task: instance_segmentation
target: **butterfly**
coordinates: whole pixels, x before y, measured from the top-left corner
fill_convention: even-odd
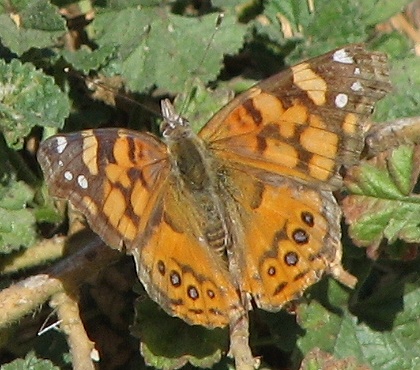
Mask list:
[[[298,64],[263,81],[236,97],[211,118],[197,135],[193,132],[188,121],[176,113],[169,100],[161,101],[163,120],[161,128],[162,140],[151,134],[122,129],[96,129],[53,136],[42,143],[37,155],[52,196],[67,199],[84,214],[91,228],[109,245],[133,255],[139,277],[150,297],[171,315],[179,317],[191,324],[199,324],[209,328],[224,327],[250,309],[252,303],[263,310],[278,311],[287,303],[300,297],[305,290],[327,273],[349,285],[354,285],[355,280],[341,265],[342,254],[340,224],[341,212],[333,193],[343,184],[339,169],[357,162],[362,151],[367,122],[372,113],[374,104],[390,90],[386,55],[367,51],[362,44],[352,44]]]

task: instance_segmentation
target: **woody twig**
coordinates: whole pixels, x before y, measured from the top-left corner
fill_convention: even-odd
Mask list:
[[[79,285],[96,274],[104,267],[116,260],[120,256],[119,252],[108,247],[96,236],[85,243],[84,247],[77,252],[65,258],[43,273],[35,275],[10,286],[0,292],[0,328],[8,326],[17,321],[27,314],[35,310],[41,305],[50,299],[51,296],[60,292],[72,292],[76,291]]]

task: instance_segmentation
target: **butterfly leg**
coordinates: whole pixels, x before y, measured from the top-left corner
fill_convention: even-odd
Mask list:
[[[235,365],[236,369],[245,370],[253,370],[258,368],[260,364],[260,360],[253,357],[249,343],[249,319],[248,310],[243,310],[230,318],[230,347],[229,356],[235,359]],[[249,303],[249,297],[244,295],[241,300],[246,301],[243,307],[248,307]]]
[[[231,342],[230,347],[229,356],[235,358],[235,365],[236,369],[247,370],[253,370],[259,367],[259,359],[254,358],[252,354],[251,350],[249,346],[249,322],[248,318],[245,313],[243,316],[232,325],[230,327],[230,340]]]

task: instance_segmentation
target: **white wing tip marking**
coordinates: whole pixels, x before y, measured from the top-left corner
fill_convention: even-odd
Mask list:
[[[338,49],[340,50],[336,50],[333,55],[333,60],[339,63],[347,64],[351,64],[355,63],[355,62],[352,56],[344,49]]]
[[[59,136],[57,137],[56,138],[56,145],[57,143],[56,149],[59,154],[63,153],[66,148],[68,143],[66,138],[63,136]]]

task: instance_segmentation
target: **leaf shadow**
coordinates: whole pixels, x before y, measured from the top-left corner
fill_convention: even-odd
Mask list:
[[[373,330],[381,332],[389,331],[393,330],[395,320],[398,314],[404,311],[404,297],[406,293],[406,284],[411,282],[420,274],[419,261],[403,262],[399,261],[379,260],[373,265],[370,273],[352,298],[351,303],[349,308],[351,313],[357,317],[360,323],[365,323]]]

